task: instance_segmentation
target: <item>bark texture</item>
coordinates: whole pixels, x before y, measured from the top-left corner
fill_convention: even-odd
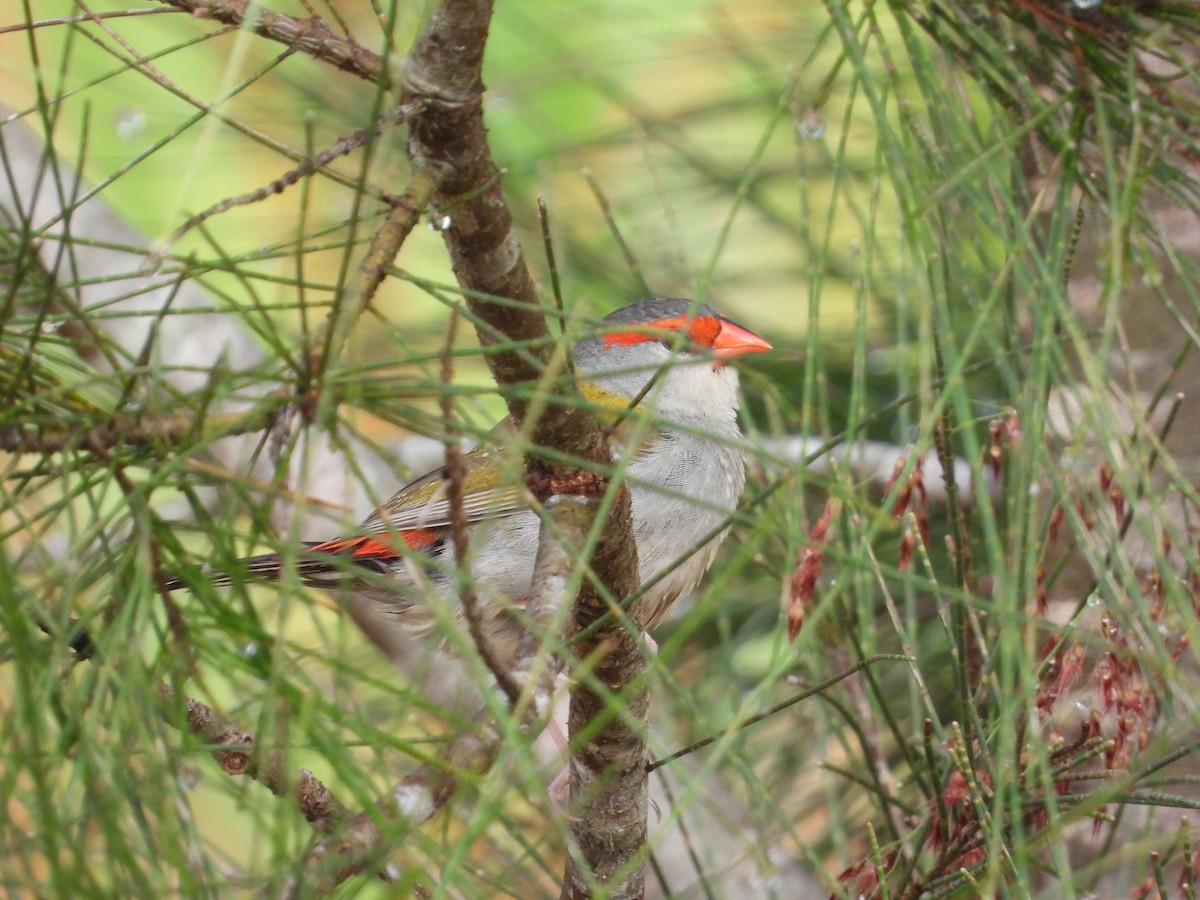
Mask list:
[[[501,189],[501,175],[488,147],[482,109],[483,86],[481,68],[493,4],[484,0],[447,0],[436,8],[406,63],[400,101],[410,110],[410,154],[415,165],[434,165],[446,171],[433,202],[450,219],[442,231],[455,272],[470,309],[481,323],[477,330],[483,347],[520,340],[530,348],[492,352],[487,359],[499,386],[529,386],[562,370]],[[570,761],[573,851],[569,855],[562,896],[590,896],[598,885],[611,897],[639,897],[645,892],[640,854],[645,845],[647,812],[646,754],[643,738],[649,709],[640,648],[616,616],[574,645],[576,655],[590,666],[592,683],[577,679],[571,693],[569,725],[573,736],[588,728],[594,737],[581,744],[573,742]],[[605,467],[613,465],[605,434],[567,388],[568,396],[532,412],[526,391],[505,393],[511,415],[528,429],[534,447],[528,466],[533,479],[566,477],[574,467],[537,453],[539,447]],[[619,490],[590,564],[610,597],[624,598],[637,587],[637,562],[627,490]],[[549,510],[567,546],[584,547],[601,497],[591,488],[584,497],[589,516],[572,503]],[[613,610],[600,591],[586,580],[573,609],[571,633],[591,627]]]

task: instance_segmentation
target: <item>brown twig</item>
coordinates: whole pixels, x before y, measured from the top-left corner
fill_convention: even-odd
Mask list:
[[[29,21],[25,21],[15,24],[0,27],[0,35],[31,31],[35,29],[60,27],[73,25],[83,22],[167,14],[173,13],[171,9],[131,9],[127,10],[112,10],[101,13],[94,13],[90,12],[84,15],[66,16]]]
[[[376,292],[386,276],[402,245],[435,195],[446,169],[437,165],[416,165],[413,178],[401,197],[392,205],[383,224],[376,230],[354,280],[340,292],[330,310],[325,326],[312,343],[311,358],[316,360],[312,370],[317,382],[330,361],[340,356],[354,324],[363,311],[368,308]]]
[[[256,752],[258,747],[254,734],[220,718],[209,706],[186,696],[182,702],[188,729],[211,747],[210,754],[229,776],[246,776],[262,784],[276,796],[293,796],[301,813],[318,831],[328,834],[351,818],[351,812],[310,771],[301,769],[290,782],[276,754],[266,757]],[[174,720],[169,710],[180,702],[176,692],[164,682],[158,689],[169,722]]]
[[[168,239],[168,244],[173,245],[191,230],[213,217],[234,208],[260,202],[274,195],[281,193],[304,178],[317,172],[338,158],[347,154],[360,147],[390,126],[402,122],[410,111],[403,107],[396,107],[386,114],[379,117],[371,127],[361,128],[313,156],[302,159],[298,164],[268,184],[249,192],[222,200],[199,213],[188,218]],[[396,206],[404,205],[404,198],[394,198],[391,202]]]
[[[24,426],[19,424],[0,426],[0,451],[19,454],[52,454],[71,449],[96,453],[121,447],[171,446],[194,439],[199,427],[194,414],[132,417],[117,414],[109,420],[91,426],[49,425]],[[219,433],[221,437],[242,435],[270,428],[277,413],[271,409],[265,411],[211,415],[204,418],[203,431],[210,433]]]
[[[302,19],[280,14],[263,8],[255,2],[252,16],[247,17],[251,0],[157,0],[177,9],[188,12],[198,19],[209,19],[240,28],[279,42],[348,73],[386,88],[390,86],[391,78],[380,56],[349,39],[337,37],[319,16]]]

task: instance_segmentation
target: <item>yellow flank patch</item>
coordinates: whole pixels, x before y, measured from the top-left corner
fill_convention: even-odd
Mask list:
[[[610,410],[615,414],[623,411],[629,406],[629,398],[608,390],[593,382],[587,381],[581,381],[578,385],[578,389],[583,398],[603,410]]]

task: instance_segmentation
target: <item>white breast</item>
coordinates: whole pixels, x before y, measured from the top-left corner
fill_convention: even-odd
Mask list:
[[[640,580],[644,583],[670,568],[670,572],[646,593],[647,624],[658,621],[675,601],[694,588],[708,568],[728,529],[721,527],[736,508],[746,479],[740,450],[699,436],[667,431],[654,451],[630,466],[634,526],[638,544]],[[697,544],[720,528],[698,551]]]

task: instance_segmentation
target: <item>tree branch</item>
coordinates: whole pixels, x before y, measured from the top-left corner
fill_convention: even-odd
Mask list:
[[[278,42],[353,75],[386,88],[392,83],[381,57],[351,39],[337,37],[319,16],[301,19],[270,11],[255,3],[253,15],[247,16],[251,0],[157,0],[177,9],[191,13],[196,19],[209,19],[244,29]]]
[[[172,446],[193,439],[198,428],[195,413],[136,417],[118,416],[85,428],[69,425],[50,425],[30,427],[17,424],[0,426],[0,451],[21,454],[51,454],[74,448],[83,451],[95,452],[119,447]],[[253,433],[271,428],[279,411],[273,408],[265,411],[208,415],[203,422],[208,432],[220,432],[222,436],[235,436]]]
[[[219,718],[207,705],[186,696],[183,703],[188,728],[211,747],[212,756],[225,772],[232,776],[247,776],[261,783],[277,796],[283,797],[291,793],[305,819],[319,831],[329,833],[352,817],[349,811],[331,791],[307,770],[300,770],[290,787],[277,757],[264,758],[256,752],[256,735]],[[163,682],[158,690],[164,702],[164,711],[178,703],[175,691]]]
[[[429,204],[445,171],[442,167],[417,165],[411,182],[389,211],[384,222],[375,232],[353,280],[339,292],[329,313],[324,328],[313,343],[311,353],[316,363],[315,368],[322,371],[329,362],[339,357],[358,317],[368,306],[387,274],[404,242],[419,220],[420,214]]]
[[[503,390],[508,385],[533,383],[560,374],[565,361],[551,352],[554,346],[498,182],[500,175],[487,144],[482,112],[482,62],[492,10],[491,0],[445,0],[433,12],[405,65],[401,101],[419,110],[410,120],[410,154],[414,163],[430,162],[449,167],[433,205],[455,208],[443,235],[457,278],[473,314],[483,323],[478,337],[485,348],[503,341],[524,343],[529,349],[490,351],[488,363],[517,423],[530,431],[533,447],[526,464],[530,475],[567,476],[576,468],[538,454],[541,447],[611,469],[612,459],[605,435],[569,387],[536,412],[525,398]],[[593,676],[606,692],[622,695],[622,714],[609,710],[601,694],[580,682],[572,686],[569,724],[573,734],[589,724],[595,736],[588,745],[574,748],[571,764],[572,838],[577,851],[569,854],[563,896],[591,896],[591,884],[602,883],[613,898],[642,895],[645,881],[638,857],[645,843],[647,809],[644,734],[648,707],[641,650],[617,616],[607,624],[573,646],[576,654],[592,663]],[[620,487],[590,563],[608,595],[620,600],[637,588],[637,559],[627,490]],[[547,509],[567,546],[585,547],[601,497],[588,490],[580,506],[556,504]],[[575,633],[594,624],[612,608],[600,591],[586,581],[575,603],[570,630]],[[570,572],[570,554],[562,562]]]

